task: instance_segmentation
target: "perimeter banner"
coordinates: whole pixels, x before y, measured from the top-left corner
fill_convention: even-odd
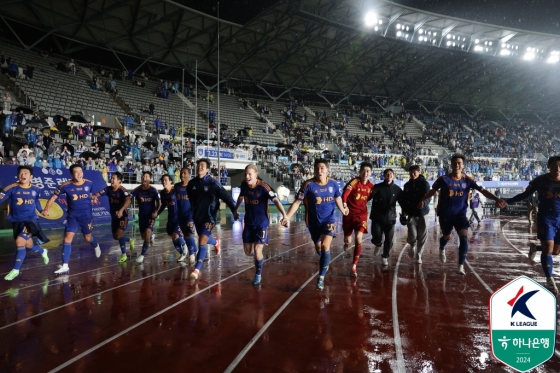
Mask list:
[[[72,178],[68,169],[58,169],[33,167],[33,176],[31,183],[41,189],[40,196],[41,205],[44,207],[58,186]],[[66,212],[67,208],[65,196],[63,194],[62,198],[58,198],[52,206],[50,210],[50,217],[39,216],[40,223],[43,228],[59,228],[66,224]],[[93,210],[94,224],[105,224],[111,221],[108,198],[101,197],[96,204],[93,204]],[[0,187],[5,187],[17,181],[17,166],[3,166],[0,166]],[[84,178],[91,180],[95,186],[92,193],[96,193],[107,185],[99,171],[84,171]]]

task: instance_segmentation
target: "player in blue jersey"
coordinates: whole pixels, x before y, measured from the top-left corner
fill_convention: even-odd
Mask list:
[[[183,238],[183,234],[179,225],[178,206],[178,202],[173,185],[172,179],[170,175],[166,174],[161,177],[163,188],[160,194],[161,202],[161,207],[159,208],[158,215],[160,215],[166,207],[168,211],[168,217],[166,229],[167,234],[172,237],[172,239],[174,246],[180,255],[177,262],[184,262],[187,254],[186,248],[186,244]]]
[[[263,249],[264,245],[268,244],[269,210],[269,201],[272,200],[282,215],[284,220],[288,221],[286,214],[282,205],[276,194],[268,184],[258,178],[258,169],[253,163],[245,167],[245,180],[241,185],[241,189],[235,210],[235,213],[244,201],[245,203],[245,210],[243,236],[242,234],[244,250],[246,255],[254,255],[254,262],[256,270],[255,276],[252,284],[256,286],[260,284],[262,279],[262,270],[264,261],[263,254]]]
[[[141,185],[135,188],[131,194],[131,197],[136,199],[138,207],[138,219],[141,236],[144,241],[142,247],[142,251],[136,260],[137,263],[142,263],[151,243],[152,239],[153,226],[157,217],[158,211],[161,205],[161,201],[157,189],[150,185],[151,181],[151,173],[146,171],[142,173]]]
[[[126,249],[126,243],[129,242],[130,252],[134,252],[135,240],[124,235],[125,232],[128,226],[129,217],[127,208],[128,208],[131,202],[131,198],[129,192],[121,185],[122,181],[122,173],[116,172],[111,175],[111,185],[106,187],[92,197],[94,201],[101,196],[107,196],[109,199],[110,212],[112,220],[111,221],[111,227],[113,238],[119,242],[121,252],[121,256],[118,261],[119,263],[123,263],[127,261]]]
[[[29,249],[41,255],[45,264],[49,264],[48,252],[33,242],[32,236],[38,231],[39,227],[37,220],[36,208],[41,213],[43,210],[39,202],[40,188],[31,184],[32,172],[32,167],[28,166],[19,166],[17,170],[18,182],[6,186],[0,193],[0,203],[9,200],[9,209],[8,220],[12,222],[13,230],[13,234],[17,249],[15,263],[13,269],[3,278],[10,281],[19,275],[21,267],[26,256],[26,249]]]
[[[505,201],[509,204],[521,201],[531,196],[534,192],[538,192],[537,236],[541,243],[540,245],[530,243],[529,259],[533,261],[538,251],[541,251],[541,264],[546,277],[546,287],[557,296],[558,288],[552,276],[553,264],[553,259],[552,255],[556,255],[560,254],[560,156],[553,156],[548,159],[547,165],[549,172],[539,176],[532,180],[524,192]]]
[[[316,252],[320,255],[319,268],[319,277],[317,281],[317,290],[324,290],[324,278],[328,269],[331,257],[330,248],[333,238],[336,237],[336,227],[335,206],[346,216],[349,212],[347,207],[344,207],[338,185],[335,181],[328,178],[328,161],[321,159],[316,159],[314,163],[314,178],[307,180],[301,187],[297,195],[297,198],[291,206],[287,213],[287,219],[282,221],[282,225],[286,225],[286,220],[289,220],[303,202],[306,209],[306,222],[314,244]]]
[[[187,190],[188,184],[190,180],[190,170],[187,168],[182,168],[180,174],[181,182],[175,184],[174,189],[178,204],[178,212],[179,226],[183,234],[189,253],[189,264],[193,266],[196,262],[196,254],[198,250],[194,236],[195,232],[195,228],[192,213],[192,209]]]
[[[461,275],[465,275],[464,265],[468,251],[468,229],[470,226],[467,215],[469,196],[471,189],[478,190],[487,198],[496,201],[496,207],[505,208],[506,202],[499,198],[476,183],[474,179],[462,173],[465,159],[463,155],[454,155],[451,159],[451,173],[440,177],[434,182],[431,190],[422,197],[417,206],[421,210],[424,206],[424,202],[435,195],[441,189],[437,212],[439,218],[442,235],[439,246],[440,252],[439,256],[442,263],[446,263],[445,247],[451,237],[451,233],[454,227],[458,234],[460,242],[459,247],[458,269],[457,273]]]
[[[60,185],[48,201],[44,210],[44,214],[49,214],[49,210],[56,199],[62,195],[66,195],[67,213],[67,220],[63,242],[63,265],[54,273],[61,274],[69,272],[68,262],[70,258],[72,241],[78,229],[82,231],[84,239],[93,247],[97,258],[101,257],[101,251],[97,240],[92,234],[93,227],[92,204],[92,194],[93,182],[83,177],[83,170],[81,166],[77,164],[73,164],[69,169],[72,179]]]
[[[229,193],[209,174],[211,164],[208,159],[202,158],[197,161],[197,177],[193,178],[188,184],[187,189],[188,196],[191,203],[195,227],[199,237],[199,247],[196,266],[190,276],[191,279],[198,279],[201,268],[207,253],[207,244],[214,245],[216,254],[220,253],[220,239],[212,237],[212,230],[217,221],[217,213],[219,209],[219,200],[224,201],[233,213],[235,221],[239,218],[235,210],[235,203]]]

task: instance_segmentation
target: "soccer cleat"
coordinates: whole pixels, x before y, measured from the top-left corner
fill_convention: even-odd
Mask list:
[[[374,251],[374,256],[377,256],[379,254],[381,247],[379,246],[375,246]]]
[[[49,263],[48,251],[47,249],[43,249],[43,253],[41,254],[43,261],[45,265]]]
[[[60,268],[53,273],[57,274],[65,274],[69,272],[69,267],[66,263],[61,266],[58,267]]]
[[[416,261],[418,264],[422,264],[422,260],[421,258],[422,254],[420,252],[419,254],[418,252]]]
[[[122,254],[118,261],[119,263],[123,263],[127,261],[127,259],[128,259],[126,254]]]
[[[415,251],[415,247],[414,245],[410,245],[408,252],[408,256],[412,259],[414,258],[416,252]]]
[[[196,258],[194,254],[193,254],[189,256],[189,265],[195,265],[196,261]]]
[[[183,252],[180,256],[177,261],[180,262],[184,262],[187,256],[187,254]]]
[[[256,274],[253,281],[252,280],[252,285],[256,286],[261,284],[262,276]]]
[[[352,277],[356,277],[358,276],[357,271],[356,265],[353,265],[353,266],[351,270],[351,275]]]
[[[382,265],[384,266],[388,266],[388,258],[386,258],[382,257]]]
[[[551,292],[555,295],[558,295],[558,289],[554,280],[552,277],[547,277],[545,287]]]
[[[537,244],[533,243],[530,243],[529,252],[528,254],[528,258],[532,261],[534,261],[534,259],[537,253]]]
[[[101,255],[101,252],[99,244],[94,248],[95,254],[95,255],[98,259]]]
[[[220,238],[216,238],[216,243],[214,248],[215,250],[216,255],[219,255],[221,250],[221,240]]]
[[[20,271],[15,269],[12,269],[4,278],[5,280],[10,281],[11,281],[19,275]]]
[[[195,269],[190,275],[189,278],[193,280],[197,280],[199,276],[199,270]]]
[[[442,263],[446,263],[446,255],[445,250],[440,250],[439,256],[440,260]]]
[[[459,265],[457,272],[457,274],[462,275],[466,275],[466,273],[464,269],[464,265]]]
[[[130,238],[129,245],[131,253],[132,252],[134,252],[135,248],[135,240],[134,238]]]
[[[137,263],[143,263],[144,259],[144,255],[141,255],[137,257],[136,262]]]
[[[324,288],[324,278],[320,277],[319,277],[317,281],[316,288],[318,290],[323,290]]]

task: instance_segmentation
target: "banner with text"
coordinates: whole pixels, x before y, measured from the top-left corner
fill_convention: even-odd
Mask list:
[[[40,196],[41,205],[44,207],[57,188],[63,183],[72,179],[68,169],[59,169],[34,167],[31,183],[41,189]],[[67,196],[63,195],[51,206],[49,218],[38,215],[42,227],[51,228],[60,227],[66,224],[66,212],[67,208],[66,197]],[[94,224],[103,224],[110,223],[111,219],[108,199],[104,197],[100,197],[97,203],[93,204],[92,213],[94,220]],[[17,166],[0,166],[0,186],[5,187],[13,183],[17,182]],[[106,186],[107,184],[99,171],[84,171],[84,178],[91,180],[94,186],[93,194],[97,192]]]
[[[243,150],[233,149],[226,149],[222,148],[220,151],[220,158],[228,160],[232,160],[245,161],[251,160],[249,152]],[[216,148],[211,148],[204,146],[197,146],[197,154],[199,158],[218,158],[218,152]]]

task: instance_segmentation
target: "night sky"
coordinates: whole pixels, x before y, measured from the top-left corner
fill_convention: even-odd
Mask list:
[[[396,3],[440,14],[508,27],[555,34],[560,34],[560,0],[417,0],[392,0]],[[272,4],[280,0],[221,0],[220,5],[220,17],[240,24],[246,23]],[[216,15],[216,1],[206,0],[175,0],[180,3],[208,14]]]

